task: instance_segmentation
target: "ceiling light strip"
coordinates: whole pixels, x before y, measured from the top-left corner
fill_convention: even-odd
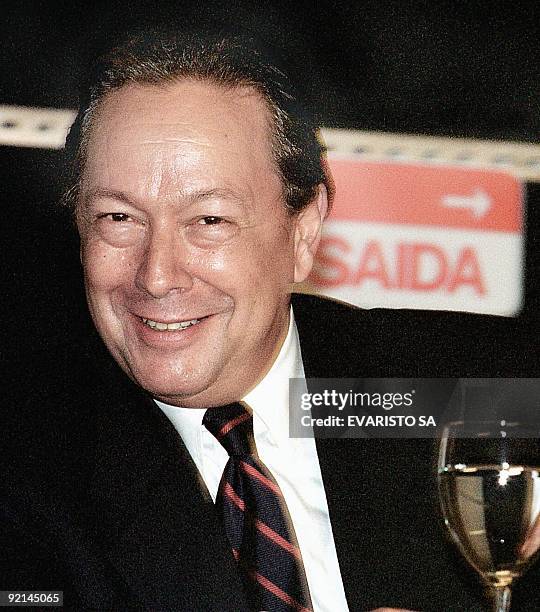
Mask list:
[[[389,161],[467,166],[476,168],[504,170],[528,182],[540,182],[540,145],[520,142],[496,141],[387,133],[326,128],[321,131],[323,139],[332,155],[350,157],[364,160]],[[0,145],[52,149],[63,149],[66,134],[75,116],[75,111],[67,109],[44,108],[0,105]]]

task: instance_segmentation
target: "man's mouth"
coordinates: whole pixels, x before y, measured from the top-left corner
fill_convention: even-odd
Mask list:
[[[183,330],[194,325],[198,324],[202,319],[194,319],[186,321],[180,321],[167,323],[163,322],[155,321],[150,319],[142,318],[143,323],[153,329],[159,331],[174,331]]]

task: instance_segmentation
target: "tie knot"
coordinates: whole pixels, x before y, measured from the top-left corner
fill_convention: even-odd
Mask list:
[[[212,408],[206,410],[203,420],[203,424],[208,430],[221,444],[231,457],[238,457],[252,455],[256,454],[253,431],[253,418],[251,413],[240,403],[234,403],[225,406]]]

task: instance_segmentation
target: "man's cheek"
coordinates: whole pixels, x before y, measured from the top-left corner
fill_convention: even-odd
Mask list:
[[[130,256],[125,252],[112,249],[98,242],[93,244],[89,244],[84,253],[83,260],[83,265],[85,277],[89,283],[96,286],[105,288],[109,286],[113,287],[119,283],[121,279],[127,280],[135,266]]]
[[[249,290],[247,282],[260,277],[258,270],[260,265],[254,252],[244,248],[227,248],[223,248],[200,254],[192,259],[191,273],[210,284],[215,285],[226,292],[230,289],[238,289]]]

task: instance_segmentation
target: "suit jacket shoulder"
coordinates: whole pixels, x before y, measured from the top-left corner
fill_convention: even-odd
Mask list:
[[[519,319],[456,312],[397,309],[362,309],[330,299],[309,295],[293,294],[292,302],[301,341],[303,358],[312,377],[355,377],[362,376],[385,377],[518,377],[539,375],[539,360],[535,357],[537,348],[526,323]]]

